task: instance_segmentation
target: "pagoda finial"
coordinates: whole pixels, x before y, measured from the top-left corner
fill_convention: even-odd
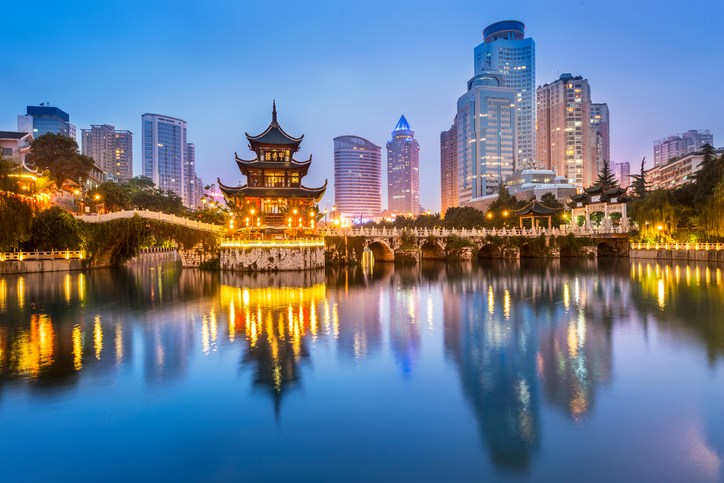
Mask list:
[[[278,124],[277,119],[277,113],[276,109],[275,100],[273,100],[273,105],[272,120],[272,124]]]

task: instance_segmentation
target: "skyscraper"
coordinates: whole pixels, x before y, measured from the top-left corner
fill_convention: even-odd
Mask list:
[[[454,207],[458,207],[458,177],[457,158],[458,154],[457,125],[454,121],[450,130],[441,132],[440,137],[441,180],[441,215],[444,216],[448,208]]]
[[[182,198],[185,206],[191,206],[190,194],[184,181],[190,174],[184,172],[188,167],[185,161],[187,154],[187,129],[185,121],[167,116],[149,113],[142,115],[143,149],[142,171],[144,176],[152,179],[159,189],[172,191]]]
[[[491,69],[504,74],[506,87],[513,87],[516,91],[517,117],[517,149],[516,158],[519,166],[531,164],[535,160],[536,152],[536,113],[535,90],[536,84],[535,65],[535,41],[531,38],[524,38],[525,25],[521,22],[512,20],[506,20],[489,25],[483,32],[484,42],[476,47],[474,51],[475,61],[475,75],[486,68]]]
[[[709,130],[690,130],[685,133],[675,134],[658,140],[654,142],[654,167],[665,164],[669,159],[683,156],[701,151],[704,144],[708,144],[713,146],[713,136]]]
[[[514,88],[504,86],[504,76],[492,70],[484,69],[473,77],[468,83],[468,92],[458,99],[456,122],[457,140],[458,204],[463,205],[471,200],[496,193],[501,182],[515,170],[516,162],[516,100],[517,94]]]
[[[597,175],[595,151],[595,135],[591,136],[591,97],[589,83],[580,76],[574,77],[568,73],[564,73],[555,82],[539,87],[536,92],[537,102],[537,160],[547,168],[555,171],[557,175],[567,177],[569,182],[581,190],[592,185]]]
[[[606,103],[591,103],[591,135],[596,136],[595,143],[596,169],[598,174],[602,169],[604,160],[607,160],[612,167],[610,152],[610,136],[609,113],[608,107]]]
[[[613,165],[612,171],[618,182],[621,187],[625,188],[629,187],[630,183],[630,163],[626,162],[621,163],[616,163]]]
[[[42,106],[27,106],[26,115],[18,115],[18,131],[32,133],[35,139],[46,133],[61,134],[76,140],[76,127],[69,122],[69,115],[60,108],[41,105]]]
[[[388,175],[388,209],[394,213],[406,215],[411,212],[415,216],[419,214],[420,209],[419,198],[419,145],[407,121],[403,114],[392,132],[392,140],[386,143]]]
[[[334,139],[335,187],[335,203],[338,211],[343,215],[349,215],[353,218],[371,218],[378,215],[382,211],[381,202],[381,147],[377,146],[366,139],[356,136],[341,136]]]
[[[114,180],[118,182],[124,182],[133,177],[132,136],[131,131],[115,130],[113,125],[103,124],[105,125],[91,125],[91,129],[82,129],[82,153],[94,159],[96,165],[102,169]]]
[[[191,143],[186,143],[186,148],[184,162],[184,188],[186,195],[186,207],[195,208],[199,205],[200,201],[197,197],[196,183],[197,175],[195,168],[195,144]]]

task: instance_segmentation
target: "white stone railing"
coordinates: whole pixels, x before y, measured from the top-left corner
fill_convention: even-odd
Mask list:
[[[51,260],[74,259],[84,259],[84,251],[71,251],[67,250],[61,251],[52,250],[50,251],[18,252],[12,252],[0,253],[0,262],[9,261],[38,260]]]
[[[412,233],[418,237],[427,237],[431,235],[439,237],[447,237],[451,235],[456,235],[462,237],[512,236],[519,236],[536,237],[541,235],[550,236],[565,236],[571,233],[577,236],[606,235],[618,234],[623,235],[627,234],[628,230],[622,227],[603,227],[595,228],[575,227],[566,225],[559,228],[510,228],[474,229],[420,228],[412,229]],[[403,230],[382,228],[357,228],[350,227],[346,228],[323,229],[319,231],[321,236],[390,236],[395,237],[401,235]]]
[[[272,240],[221,240],[221,247],[241,247],[245,248],[254,247],[299,247],[320,246],[324,246],[324,238],[306,238],[302,239],[294,239],[288,240],[284,239]]]
[[[147,210],[128,210],[124,211],[114,212],[102,214],[73,215],[78,219],[86,222],[95,223],[100,223],[123,218],[131,218],[136,215],[146,219],[160,221],[203,231],[218,233],[223,233],[226,227],[218,225],[196,221],[170,214],[165,214],[161,212],[155,212]]]
[[[660,250],[724,250],[724,243],[670,243],[660,244],[638,243],[632,243],[630,246],[631,249],[636,249],[640,250],[644,249],[649,250],[651,249]]]

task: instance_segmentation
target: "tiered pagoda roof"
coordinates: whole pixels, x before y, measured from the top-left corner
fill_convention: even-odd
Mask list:
[[[301,180],[308,172],[312,159],[311,154],[308,160],[298,161],[293,158],[294,153],[298,151],[304,136],[297,138],[290,136],[282,129],[277,120],[276,102],[273,102],[272,121],[266,130],[258,135],[252,136],[245,132],[249,145],[249,149],[255,153],[255,158],[250,160],[241,159],[235,152],[235,159],[240,172],[248,178],[248,183],[240,186],[233,187],[225,185],[217,178],[220,189],[227,197],[239,197],[265,199],[307,198],[318,202],[326,191],[327,183],[318,188],[309,188],[302,185]],[[267,176],[274,177],[274,181],[271,185],[267,183]]]
[[[626,193],[628,189],[616,186],[598,184],[587,188],[581,193],[569,196],[571,200],[567,204],[569,207],[574,208],[594,203],[626,203],[632,199]]]

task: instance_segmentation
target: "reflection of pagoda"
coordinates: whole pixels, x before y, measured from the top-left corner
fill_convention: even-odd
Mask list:
[[[311,157],[305,161],[297,161],[293,157],[298,150],[304,135],[295,139],[284,132],[277,121],[277,114],[274,102],[271,124],[264,132],[256,136],[246,134],[250,149],[257,156],[252,160],[244,160],[236,156],[236,161],[241,172],[248,180],[247,184],[237,187],[230,187],[223,184],[218,179],[220,188],[229,203],[243,209],[242,204],[248,205],[263,217],[264,224],[275,227],[282,227],[292,223],[287,216],[293,218],[293,226],[309,225],[310,216],[301,217],[320,200],[326,190],[327,182],[320,188],[307,188],[301,184],[302,177],[306,176],[311,163]]]

